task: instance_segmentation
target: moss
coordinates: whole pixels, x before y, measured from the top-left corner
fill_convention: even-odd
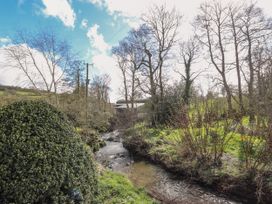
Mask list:
[[[149,197],[143,189],[139,189],[133,186],[133,184],[124,176],[120,174],[111,172],[112,171],[103,171],[99,177],[98,178],[99,193],[96,199],[97,199],[96,203],[107,204],[154,204],[155,202],[154,200]]]

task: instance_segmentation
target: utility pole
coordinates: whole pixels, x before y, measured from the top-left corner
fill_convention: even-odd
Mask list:
[[[76,89],[78,97],[80,97],[80,70],[78,67],[76,74],[76,87],[77,85]]]
[[[86,89],[85,96],[86,102],[85,100],[86,104],[86,111],[85,109],[86,115],[86,125],[87,127],[88,115],[88,91],[90,79],[89,78],[89,65],[93,66],[92,65],[94,64],[86,63]]]

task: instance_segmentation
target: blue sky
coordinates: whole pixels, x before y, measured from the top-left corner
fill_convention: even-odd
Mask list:
[[[0,21],[0,38],[9,38],[12,40],[15,35],[17,30],[23,30],[36,31],[40,29],[53,29],[57,34],[60,37],[67,40],[72,46],[75,51],[80,53],[81,56],[87,61],[90,56],[87,55],[88,50],[91,49],[90,41],[86,34],[89,27],[90,27],[96,24],[99,25],[98,32],[102,34],[105,41],[110,45],[116,44],[121,38],[125,36],[127,32],[130,28],[128,24],[119,19],[115,19],[114,15],[111,15],[104,9],[87,1],[83,1],[76,0],[72,1],[68,1],[75,14],[75,18],[73,26],[67,26],[60,18],[47,15],[43,12],[46,6],[42,0],[0,0],[0,12],[1,16]],[[88,20],[88,27],[83,28],[81,24],[83,19]]]

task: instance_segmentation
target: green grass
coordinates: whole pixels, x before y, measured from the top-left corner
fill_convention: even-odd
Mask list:
[[[146,139],[149,142],[153,144],[160,143],[159,141],[162,141],[168,144],[177,145],[181,143],[182,141],[182,131],[184,130],[180,129],[176,128],[177,129],[165,128],[160,129],[158,128],[148,128],[143,124],[145,123],[141,123],[136,125],[135,125],[134,129],[135,128],[142,131],[143,132]],[[255,146],[258,146],[262,141],[261,137],[255,136],[254,137],[247,135],[243,135],[234,131],[230,131],[227,135],[226,138],[230,138],[228,142],[225,147],[225,153],[228,153],[235,157],[239,158],[239,151],[241,143],[241,142],[246,141],[252,142]],[[224,121],[217,121],[216,124],[211,129],[222,137],[224,133]],[[193,127],[189,130],[194,134],[198,133],[205,134],[205,129],[203,128],[195,128]],[[249,118],[250,117],[246,116],[242,118],[242,125],[246,127],[249,123]],[[231,119],[229,119],[227,123],[231,123]]]
[[[1,98],[0,103],[0,107],[11,103],[16,101],[25,100],[33,100],[44,99],[51,96],[46,92],[43,91],[39,92],[34,91],[36,90],[18,88],[14,87],[11,87],[3,88],[3,86],[1,90],[0,88],[0,94]]]
[[[134,187],[132,183],[124,176],[120,174],[109,171],[103,171],[99,177],[98,179],[99,193],[97,198],[98,202],[98,203],[105,204],[155,204],[155,201],[149,197],[143,189],[141,189]]]
[[[149,144],[150,148],[149,153],[151,156],[160,157],[164,160],[174,161],[178,161],[178,157],[179,146],[182,146],[183,129],[163,128],[149,128],[143,123],[139,123],[141,124],[136,124],[134,128],[137,133],[142,136],[144,141]],[[244,134],[241,134],[235,130],[230,131],[224,127],[224,121],[217,121],[209,130],[218,134],[219,138],[223,138],[224,134],[227,142],[224,146],[224,151],[227,156],[222,158],[228,158],[228,160],[222,162],[234,161],[237,170],[238,168],[239,162],[241,159],[241,146],[245,143],[250,143],[256,152],[263,145],[263,140],[261,136],[252,136]],[[200,128],[191,127],[189,130],[193,136],[200,135],[202,138],[206,133],[204,127]],[[242,123],[244,125],[248,124],[248,117],[244,117]],[[228,168],[227,172],[233,172],[237,175],[236,170]],[[227,123],[231,125],[232,120],[228,118]],[[211,137],[207,137],[209,141]]]
[[[16,91],[16,93],[15,94],[19,96],[30,96],[37,95],[37,93],[29,91],[25,91],[21,90],[20,91]]]

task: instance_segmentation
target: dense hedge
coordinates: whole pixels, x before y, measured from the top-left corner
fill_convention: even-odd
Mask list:
[[[0,204],[11,203],[73,203],[77,200],[83,200],[83,203],[93,203],[94,195],[97,189],[97,184],[94,165],[88,146],[84,144],[66,119],[63,114],[47,103],[37,101],[17,102],[7,106],[0,110]]]

